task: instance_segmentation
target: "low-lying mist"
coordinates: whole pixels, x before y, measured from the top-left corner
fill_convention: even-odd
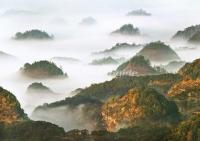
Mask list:
[[[184,9],[184,4],[189,2],[187,0],[178,2],[182,3],[179,9],[170,8],[170,4],[166,2],[161,2],[157,3],[157,0],[145,3],[144,1],[140,2],[133,2],[126,0],[117,2],[113,0],[109,1],[104,1],[96,0],[93,2],[88,0],[84,2],[80,0],[62,0],[58,2],[52,1],[32,1],[18,0],[19,2],[11,0],[4,0],[0,2],[0,50],[16,57],[14,60],[1,60],[0,79],[0,85],[14,94],[20,102],[24,111],[30,115],[36,106],[57,101],[72,96],[71,91],[80,88],[84,88],[89,86],[94,83],[97,83],[112,79],[112,77],[107,75],[118,67],[118,65],[108,65],[94,66],[89,64],[92,60],[102,58],[107,56],[92,55],[92,53],[108,49],[118,43],[122,43],[126,42],[131,44],[134,43],[143,45],[152,41],[162,40],[171,46],[175,50],[182,60],[187,62],[199,58],[200,47],[182,42],[179,43],[171,41],[171,38],[177,31],[194,24],[200,24],[200,19],[196,18],[199,10],[198,8],[194,9]],[[33,79],[25,77],[19,72],[20,68],[27,62],[32,63],[39,60],[49,60],[53,61],[67,73],[69,77],[64,79]],[[45,31],[51,35],[54,35],[54,39],[50,41],[17,41],[12,39],[16,32],[22,32],[33,29],[39,29]],[[55,111],[49,113],[55,113],[51,119],[45,119],[68,129],[79,128],[79,122],[76,120],[73,122],[75,116],[79,115],[80,111],[65,113],[63,113],[66,119],[62,119],[57,122],[55,120],[62,117],[57,117]],[[111,36],[110,33],[123,25],[130,23],[139,28],[141,32],[141,36]],[[41,82],[57,93],[53,95],[32,95],[26,93],[27,87],[34,82]],[[146,8],[153,15],[149,17],[128,17],[125,15],[133,9]],[[135,49],[135,50],[120,52],[115,57],[119,58],[122,57],[128,59],[134,56],[142,47]],[[96,19],[98,23],[90,26],[78,24],[85,18],[90,16]],[[80,61],[78,62],[70,62],[66,61],[52,60],[53,57],[71,57]],[[20,11],[9,14],[5,14],[12,9]],[[156,3],[161,6],[159,8],[155,7]],[[80,125],[84,128],[89,125]],[[90,10],[87,10],[89,5],[91,5]],[[63,111],[62,107],[58,112]],[[6,7],[1,7],[3,3]],[[189,49],[183,48],[188,46]],[[92,2],[91,4],[84,4]],[[167,7],[163,8],[165,4]],[[183,9],[185,10],[183,14]],[[87,127],[91,129],[92,127]]]

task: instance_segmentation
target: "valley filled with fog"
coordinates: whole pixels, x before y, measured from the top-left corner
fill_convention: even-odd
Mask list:
[[[99,59],[110,56],[116,59],[121,58],[129,59],[141,50],[144,45],[150,42],[159,40],[164,42],[173,48],[183,61],[190,62],[198,58],[200,51],[199,45],[194,45],[183,42],[175,42],[171,41],[172,36],[179,30],[181,30],[189,26],[199,24],[200,20],[197,16],[200,10],[195,6],[191,9],[187,7],[188,0],[183,1],[171,2],[172,4],[180,2],[180,7],[174,7],[169,4],[156,1],[148,2],[132,2],[127,0],[123,1],[117,1],[111,0],[110,2],[97,0],[91,2],[88,0],[80,2],[80,0],[62,0],[57,3],[52,0],[39,3],[37,0],[33,2],[19,0],[19,3],[9,0],[1,3],[0,12],[0,50],[15,57],[10,60],[0,60],[1,67],[0,72],[0,86],[14,93],[25,111],[30,117],[34,108],[45,103],[49,103],[64,99],[73,96],[71,92],[79,88],[84,88],[93,84],[110,80],[114,77],[107,74],[117,68],[120,64],[110,65],[91,65],[92,60]],[[56,65],[60,67],[68,74],[68,78],[56,79],[34,79],[23,76],[19,71],[22,66],[26,63],[32,63],[40,60],[44,60],[53,61]],[[54,36],[54,40],[42,41],[17,41],[12,39],[16,32],[22,32],[32,29],[39,29],[48,33]],[[134,49],[121,51],[113,55],[95,55],[94,53],[113,47],[116,43],[134,43],[142,46]],[[125,24],[132,24],[140,30],[141,36],[111,36],[110,33]],[[56,94],[26,94],[27,88],[33,82],[41,82],[53,90]],[[125,16],[131,10],[143,8],[152,14],[152,16]],[[83,18],[92,17],[97,21],[94,25],[86,25],[80,24]],[[71,61],[55,59],[57,57],[70,57],[78,61]]]

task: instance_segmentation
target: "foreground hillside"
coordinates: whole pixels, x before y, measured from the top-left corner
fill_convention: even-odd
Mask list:
[[[19,103],[13,94],[6,90],[2,88],[0,88],[0,140],[3,141],[54,141],[59,141],[58,138],[64,136],[64,130],[61,128],[53,124],[41,121],[31,121],[24,112]]]
[[[125,128],[136,125],[140,122],[143,121],[148,121],[156,124],[158,122],[166,122],[175,120],[179,118],[178,108],[177,108],[175,103],[167,100],[164,96],[157,92],[155,89],[147,88],[148,89],[140,90],[129,90],[128,94],[116,99],[112,99],[105,103],[102,108],[102,113],[103,119],[106,125],[106,129],[109,131],[116,131],[120,129],[121,128]]]
[[[185,114],[189,114],[200,111],[200,71],[200,59],[198,59],[193,62],[194,63],[188,63],[180,69],[178,73],[183,77],[183,80],[174,84],[168,92],[168,94],[167,94],[169,98],[174,100],[180,108],[180,111],[184,113]]]
[[[199,96],[200,92],[199,87],[199,65],[200,67],[199,58],[192,63],[188,63],[181,68],[177,74],[168,74],[133,77],[128,76],[118,77],[112,80],[100,84],[96,84],[84,89],[81,89],[79,93],[73,97],[64,100],[49,104],[45,104],[36,108],[33,114],[36,117],[40,120],[48,120],[57,124],[61,123],[67,126],[71,125],[71,129],[79,128],[84,129],[88,129],[92,132],[90,134],[88,130],[72,130],[65,133],[64,129],[50,123],[39,121],[31,121],[22,110],[18,101],[10,92],[2,88],[0,92],[1,100],[0,108],[2,112],[0,114],[0,136],[3,141],[12,141],[14,137],[16,141],[86,141],[150,141],[199,141],[200,137],[200,115]],[[59,118],[55,119],[55,113]]]
[[[93,140],[118,141],[122,140],[127,141],[137,140],[148,141],[149,139],[152,141],[164,140],[169,141],[176,141],[180,139],[182,141],[198,141],[199,137],[199,121],[200,117],[199,114],[200,109],[198,100],[200,91],[199,88],[199,77],[198,73],[199,61],[195,60],[193,63],[189,63],[182,67],[177,74],[168,74],[133,77],[128,76],[118,77],[112,80],[100,84],[96,84],[82,90],[72,98],[50,104],[46,104],[37,108],[32,114],[36,116],[40,114],[39,120],[42,116],[53,119],[53,117],[50,113],[54,110],[54,112],[62,107],[66,107],[69,110],[63,110],[61,113],[57,112],[58,115],[66,117],[75,112],[83,114],[82,118],[85,124],[93,123],[91,125],[99,125],[92,129],[96,129],[101,130],[90,133],[82,131],[76,130],[69,131],[64,138],[64,140],[70,139],[75,141],[80,140]],[[78,108],[79,107],[87,107],[89,103],[87,110]],[[88,113],[95,113],[96,117]],[[67,112],[69,114],[63,114],[63,112]],[[67,118],[64,122],[68,123]],[[114,133],[110,133],[109,131],[114,131]],[[193,127],[196,122],[197,126]],[[95,104],[99,102],[99,106]],[[182,129],[187,127],[187,130]],[[94,107],[91,109],[88,107]]]

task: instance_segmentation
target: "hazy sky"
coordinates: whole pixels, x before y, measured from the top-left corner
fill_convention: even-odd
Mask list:
[[[39,10],[44,9],[42,10],[47,10],[51,9],[55,11],[64,10],[75,11],[79,12],[84,11],[98,11],[102,8],[102,12],[111,9],[123,10],[123,9],[144,8],[159,9],[168,10],[169,7],[171,11],[172,10],[175,10],[180,9],[185,10],[198,8],[200,3],[199,0],[169,0],[165,1],[161,0],[113,0],[33,0],[1,0],[0,3],[0,8],[4,10],[9,9],[18,9],[35,10]]]

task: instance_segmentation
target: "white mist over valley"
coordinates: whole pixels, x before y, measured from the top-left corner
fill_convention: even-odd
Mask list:
[[[105,65],[90,65],[93,60],[110,56],[108,55],[96,55],[93,53],[109,49],[118,43],[134,43],[142,46],[136,48],[119,52],[111,56],[116,59],[121,58],[129,59],[138,53],[142,49],[145,44],[155,41],[161,41],[173,48],[183,61],[190,62],[199,58],[200,49],[199,45],[194,45],[184,42],[175,42],[171,40],[172,36],[178,31],[190,26],[200,24],[200,18],[197,18],[200,11],[199,6],[200,2],[196,0],[159,1],[155,0],[147,2],[143,1],[127,0],[63,0],[56,1],[52,0],[45,0],[41,1],[37,0],[0,0],[0,50],[15,57],[10,60],[0,60],[1,67],[0,72],[0,86],[10,91],[16,96],[25,112],[31,117],[32,112],[37,106],[65,99],[66,97],[70,97],[74,96],[71,92],[79,88],[85,88],[95,83],[99,83],[110,80],[114,77],[107,74],[117,68],[121,64]],[[60,79],[34,79],[23,76],[19,71],[25,63],[32,63],[40,60],[46,60],[54,62],[57,66],[61,67],[68,77]],[[54,40],[42,41],[17,41],[13,39],[17,32],[23,32],[34,29],[45,31],[49,34],[54,36]],[[110,33],[119,28],[125,24],[132,24],[140,30],[142,36],[111,36]],[[56,93],[49,95],[36,94],[32,95],[27,93],[27,87],[34,82],[41,82]],[[141,8],[146,10],[152,14],[152,16],[125,16],[128,12]],[[93,25],[82,25],[81,22],[86,17],[93,17],[97,22]],[[56,57],[74,58],[78,61],[70,61],[54,59]],[[70,120],[74,117],[68,117]],[[189,4],[194,6],[187,6]]]

